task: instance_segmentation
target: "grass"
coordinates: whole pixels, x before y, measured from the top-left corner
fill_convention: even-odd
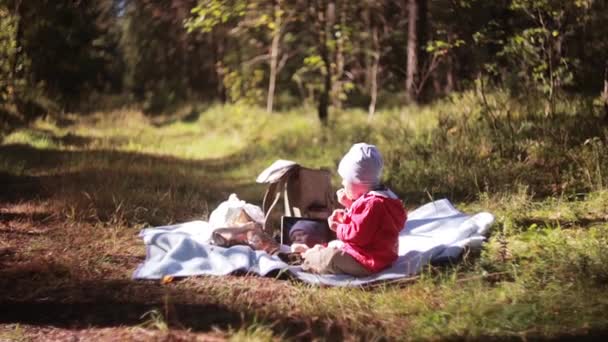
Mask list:
[[[0,149],[0,231],[0,301],[15,310],[0,315],[0,337],[35,341],[43,324],[54,324],[53,334],[69,334],[64,326],[74,327],[83,336],[104,338],[108,332],[92,329],[113,326],[128,338],[168,338],[168,334],[190,339],[277,340],[288,338],[345,339],[454,339],[591,337],[608,332],[608,300],[597,294],[605,292],[608,281],[608,210],[606,130],[593,123],[594,114],[581,102],[570,101],[550,122],[524,104],[508,101],[501,92],[490,96],[488,105],[481,105],[473,92],[427,106],[402,108],[377,113],[370,122],[365,112],[353,110],[334,112],[327,128],[320,125],[313,112],[302,110],[269,114],[258,108],[213,105],[199,112],[186,112],[150,118],[135,109],[41,118],[4,136]],[[129,281],[131,273],[145,254],[137,234],[141,227],[202,219],[232,192],[252,203],[260,204],[264,187],[253,183],[258,173],[277,158],[291,159],[308,166],[335,169],[342,154],[358,140],[378,144],[385,157],[385,180],[411,208],[438,197],[448,197],[466,212],[491,211],[497,218],[490,237],[481,254],[469,254],[458,265],[430,267],[409,284],[387,284],[368,289],[321,288],[289,281],[247,276],[199,277],[163,284]]]
[[[8,326],[1,332],[0,333],[0,340],[7,341],[21,342],[22,341],[29,341],[29,340],[25,335],[23,329],[19,324],[14,324],[16,325]]]

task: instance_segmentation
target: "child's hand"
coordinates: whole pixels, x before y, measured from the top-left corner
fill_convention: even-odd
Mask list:
[[[345,210],[341,209],[337,209],[333,211],[333,213],[329,216],[328,221],[329,228],[333,231],[336,231],[338,224],[342,223],[344,222]]]
[[[311,248],[308,249],[301,254],[304,259],[307,259],[308,256],[313,252],[313,253],[319,251],[323,248],[325,247],[321,246],[323,245],[317,244]]]
[[[327,246],[328,248],[341,249],[343,248],[344,244],[344,242],[340,240],[333,240],[329,242]]]
[[[340,188],[342,189],[337,190],[336,194],[338,202],[345,207],[348,208],[351,206],[353,201],[349,198],[348,197],[344,188]]]
[[[305,252],[309,249],[307,245],[306,244],[298,243],[294,243],[291,245],[291,249],[292,253],[299,253],[301,254]]]

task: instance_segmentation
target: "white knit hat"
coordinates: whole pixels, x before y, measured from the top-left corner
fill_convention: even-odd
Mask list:
[[[381,155],[376,146],[364,143],[358,143],[353,145],[339,163],[338,172],[343,179],[352,183],[364,184],[372,186],[377,185],[380,181],[383,165],[383,160]]]

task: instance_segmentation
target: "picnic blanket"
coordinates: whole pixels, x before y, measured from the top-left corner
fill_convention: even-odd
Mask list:
[[[201,275],[224,275],[239,271],[251,272],[264,276],[278,270],[288,272],[306,283],[336,286],[359,286],[372,283],[408,277],[419,273],[424,266],[432,262],[447,262],[457,260],[466,247],[479,248],[485,239],[485,235],[495,218],[491,213],[483,212],[472,215],[467,215],[459,211],[445,198],[424,205],[410,212],[406,225],[400,234],[398,258],[390,268],[362,279],[347,275],[314,274],[305,272],[298,266],[289,266],[278,258],[262,251],[255,251],[247,246],[236,246],[224,248],[208,244],[212,230],[206,221],[196,221],[175,225],[143,229],[140,234],[147,249],[147,257],[133,274],[133,279],[160,279],[165,276],[181,277]]]

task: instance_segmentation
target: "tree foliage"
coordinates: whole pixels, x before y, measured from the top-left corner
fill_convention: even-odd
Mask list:
[[[411,91],[420,101],[429,101],[453,92],[471,87],[475,80],[483,77],[519,96],[533,95],[544,100],[546,114],[553,113],[556,99],[569,92],[577,91],[597,95],[603,89],[608,48],[607,33],[608,3],[600,0],[537,1],[533,0],[417,0],[413,2],[390,0],[353,2],[344,0],[321,1],[305,0],[100,0],[91,2],[62,0],[2,0],[0,4],[0,92],[4,101],[16,100],[19,88],[38,89],[66,109],[88,100],[93,94],[116,94],[141,102],[150,112],[184,100],[243,102],[266,106],[268,111],[301,103],[317,107],[322,118],[329,110],[349,106],[368,107],[372,116],[376,106],[404,103],[408,71],[408,55],[417,54],[415,76],[410,82]],[[414,41],[408,37],[408,6],[416,2],[420,12]]]
[[[16,30],[16,21],[14,17],[5,6],[0,5],[0,101],[8,101],[14,92],[14,73],[15,69],[14,66],[17,55]]]

